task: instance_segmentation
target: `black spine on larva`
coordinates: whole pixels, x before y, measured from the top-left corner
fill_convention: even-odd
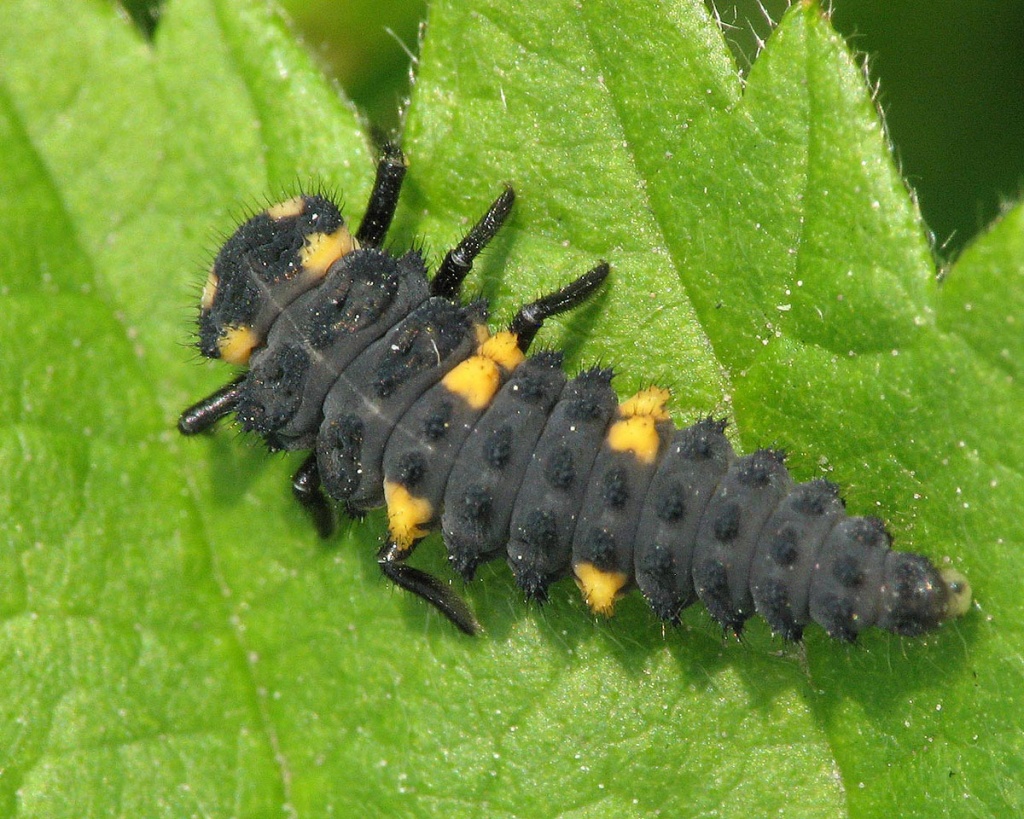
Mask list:
[[[560,353],[542,352],[524,361],[501,388],[466,440],[450,473],[446,490],[441,525],[451,564],[464,578],[471,579],[479,564],[497,556],[506,548],[510,519],[521,483],[548,417],[566,382]]]
[[[611,370],[594,368],[581,373],[567,384],[552,412],[536,445],[513,508],[507,552],[508,561],[518,584],[530,599],[546,601],[548,585],[569,572],[573,535],[596,455],[618,402],[611,385]]]
[[[696,600],[692,576],[693,553],[697,530],[711,496],[735,457],[732,447],[724,434],[725,422],[707,418],[690,427],[676,430],[651,482],[637,529],[635,541],[634,566],[637,585],[658,617],[669,622],[677,622],[681,610]]]
[[[307,195],[299,198],[301,204],[295,212],[274,219],[269,211],[261,212],[241,225],[219,250],[211,271],[211,280],[217,284],[212,303],[200,311],[198,345],[202,354],[214,358],[220,357],[218,342],[226,329],[235,326],[252,326],[261,337],[274,321],[283,307],[314,284],[301,276],[302,266],[301,252],[308,237],[315,233],[331,234],[345,223],[336,204],[321,196]]]
[[[473,353],[476,345],[475,326],[485,319],[485,308],[481,304],[459,307],[444,299],[431,298],[370,346],[347,367],[329,392],[324,403],[324,418],[317,440],[317,459],[325,492],[336,499],[347,501],[351,509],[366,510],[383,504],[383,453],[389,437],[397,422],[416,401],[456,365]]]
[[[237,416],[244,429],[262,436],[272,449],[306,449],[313,445],[322,420],[323,399],[346,367],[364,350],[426,300],[429,291],[422,257],[411,252],[398,259],[379,250],[355,250],[332,264],[323,283],[290,304],[272,326],[265,346],[254,353],[242,384]]]

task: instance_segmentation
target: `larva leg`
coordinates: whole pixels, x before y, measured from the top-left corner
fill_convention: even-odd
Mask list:
[[[398,204],[402,184],[407,168],[403,152],[395,145],[390,143],[385,145],[383,155],[378,163],[375,180],[367,208],[356,235],[357,242],[363,247],[380,247],[389,228]]]
[[[179,432],[184,435],[195,435],[210,429],[217,421],[234,411],[238,404],[240,393],[240,386],[244,376],[240,376],[228,384],[195,404],[184,410],[179,418],[178,425]]]
[[[334,529],[334,520],[332,512],[327,500],[321,488],[321,482],[315,452],[311,452],[292,477],[292,490],[295,498],[309,514],[320,537],[326,539],[330,537]]]
[[[545,320],[550,317],[573,309],[588,299],[603,283],[609,272],[608,262],[602,262],[560,290],[542,297],[522,307],[510,323],[509,330],[517,336],[519,349],[525,353]]]
[[[480,625],[466,603],[445,584],[437,578],[404,562],[410,553],[410,549],[403,551],[393,544],[387,543],[378,554],[378,563],[384,576],[400,587],[416,595],[431,604],[459,629],[471,637],[480,631]]]
[[[452,300],[458,296],[462,282],[471,270],[475,259],[483,249],[498,232],[508,217],[515,199],[514,189],[506,187],[502,194],[495,200],[485,214],[458,245],[447,253],[431,282],[431,294]]]

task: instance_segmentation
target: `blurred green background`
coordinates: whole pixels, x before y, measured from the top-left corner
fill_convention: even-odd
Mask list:
[[[869,68],[904,177],[915,192],[941,262],[954,258],[968,241],[996,217],[1004,203],[1018,199],[1024,186],[1024,0],[831,0],[832,22]],[[420,26],[427,16],[427,0],[281,0],[301,37],[374,126],[389,134],[399,127],[399,111],[409,92],[409,74],[419,49]],[[746,71],[763,40],[789,4],[786,0],[705,0],[721,22],[741,70]],[[128,13],[149,34],[159,25],[157,0],[123,0]],[[623,0],[624,11],[630,3],[646,0]]]

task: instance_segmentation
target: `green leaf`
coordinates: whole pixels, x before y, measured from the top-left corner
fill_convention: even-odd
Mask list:
[[[412,167],[392,242],[421,241],[437,260],[509,181],[520,195],[514,217],[473,273],[500,323],[523,301],[608,258],[614,279],[595,303],[545,331],[542,342],[566,348],[573,368],[597,359],[616,365],[622,393],[655,381],[672,387],[679,421],[728,412],[740,447],[785,446],[798,479],[826,474],[844,485],[850,512],[886,517],[899,545],[952,561],[972,578],[979,605],[965,618],[919,641],[872,633],[851,649],[812,631],[803,646],[785,646],[754,622],[742,643],[724,639],[699,609],[667,635],[634,594],[609,622],[594,622],[567,582],[543,610],[523,604],[504,566],[490,566],[465,590],[487,633],[469,641],[420,603],[380,582],[374,558],[384,519],[375,513],[323,546],[286,489],[296,457],[271,457],[231,432],[185,441],[172,430],[178,411],[231,377],[224,367],[196,363],[188,345],[192,306],[217,241],[249,210],[308,185],[340,191],[357,220],[372,179],[372,156],[359,123],[271,10],[234,0],[169,0],[151,44],[105,4],[11,0],[0,7],[0,297],[3,303],[0,528],[0,813],[15,816],[627,815],[1015,815],[1024,804],[1016,771],[1024,746],[1020,708],[1022,633],[1016,622],[1024,403],[1016,378],[1024,344],[1014,319],[1022,267],[1020,206],[974,244],[939,286],[924,227],[896,170],[862,76],[816,6],[803,4],[787,14],[742,88],[718,30],[697,1],[664,8],[610,2],[435,3],[403,140]],[[445,574],[441,543],[432,538],[415,561]]]

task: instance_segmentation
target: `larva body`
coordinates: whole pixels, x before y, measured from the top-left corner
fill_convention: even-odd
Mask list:
[[[390,148],[381,163],[371,203],[357,234],[351,235],[337,206],[323,196],[300,196],[269,209],[244,223],[219,252],[202,297],[198,344],[203,355],[249,366],[243,376],[185,412],[178,427],[191,435],[231,412],[273,449],[312,450],[292,486],[325,535],[332,519],[322,491],[355,514],[386,504],[390,536],[379,557],[385,576],[430,601],[467,633],[477,629],[473,615],[445,584],[404,562],[423,536],[440,528],[453,569],[469,580],[481,563],[505,557],[526,596],[543,602],[550,584],[571,574],[594,612],[610,614],[618,596],[637,586],[660,619],[675,623],[681,610],[699,599],[722,626],[738,632],[755,612],[787,639],[799,639],[806,624],[817,621],[835,639],[851,640],[871,625],[904,635],[918,635],[967,610],[971,593],[965,579],[953,570],[940,571],[924,556],[890,550],[890,538],[878,519],[847,516],[835,485],[823,480],[796,485],[777,452],[764,449],[739,458],[724,435],[724,423],[709,418],[677,430],[666,412],[667,391],[652,387],[620,403],[611,387],[612,372],[595,367],[569,378],[558,352],[526,353],[544,318],[579,305],[604,280],[609,266],[602,264],[565,288],[524,307],[506,331],[490,332],[485,303],[461,304],[458,290],[475,257],[507,217],[514,195],[507,189],[461,244],[450,252],[432,281],[418,252],[397,256],[380,247],[396,205],[405,165],[400,152]]]

